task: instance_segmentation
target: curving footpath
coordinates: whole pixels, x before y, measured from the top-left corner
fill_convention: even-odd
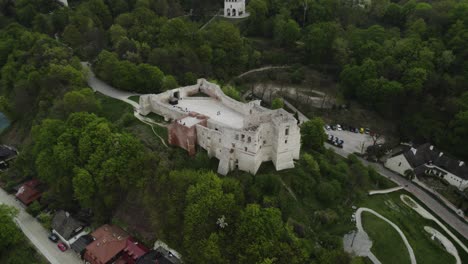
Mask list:
[[[404,187],[400,186],[396,187],[382,190],[373,190],[369,191],[369,195],[380,194],[385,194],[401,190],[402,189],[404,189]]]
[[[429,226],[424,226],[424,230],[430,234],[438,239],[442,244],[448,253],[454,256],[456,260],[456,264],[462,264],[462,262],[460,258],[457,250],[453,243],[445,236],[441,233],[435,229]]]
[[[400,198],[405,204],[413,209],[424,218],[431,220],[435,222],[463,249],[467,253],[468,253],[468,249],[464,244],[464,243],[459,240],[451,231],[436,218],[430,213],[410,197],[406,195],[400,195]],[[407,201],[408,198],[410,202]]]
[[[358,231],[358,233],[364,233],[367,237],[367,233],[363,229],[361,216],[362,212],[367,212],[372,214],[385,221],[389,224],[396,230],[403,240],[408,250],[410,257],[411,264],[417,264],[414,252],[408,241],[406,237],[398,226],[397,226],[392,222],[378,213],[371,209],[362,207],[363,208],[359,208],[356,212],[356,223]],[[373,262],[374,263],[381,263],[379,262],[375,262],[373,258],[375,258],[375,255],[371,252],[369,247],[369,253],[372,255],[367,255]]]

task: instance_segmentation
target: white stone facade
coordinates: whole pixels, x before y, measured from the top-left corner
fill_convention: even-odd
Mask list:
[[[249,15],[246,11],[245,4],[245,0],[225,0],[224,3],[224,16],[230,18],[241,18],[246,17]]]
[[[465,179],[453,174],[446,170],[440,167],[433,165],[425,164],[423,170],[426,175],[431,175],[437,177],[446,181],[451,185],[459,189],[460,190],[465,190],[468,186],[468,180]],[[384,165],[387,168],[401,175],[405,176],[405,171],[410,170],[414,171],[414,168],[409,163],[404,154],[400,154],[387,159]]]
[[[384,165],[387,168],[401,175],[405,176],[405,171],[413,169],[409,163],[406,159],[403,154],[402,154],[395,156],[388,159],[387,160]]]
[[[277,170],[285,169],[294,167],[294,159],[299,159],[300,151],[300,130],[293,115],[282,109],[272,110],[260,106],[260,101],[254,101],[247,103],[239,102],[225,95],[218,85],[199,79],[196,85],[178,88],[155,95],[140,95],[140,114],[145,115],[152,112],[162,116],[168,121],[182,118],[192,112],[207,116],[207,127],[196,123],[197,144],[207,151],[209,156],[219,159],[218,173],[225,175],[230,171],[237,169],[255,174],[262,163],[271,160]],[[172,99],[178,98],[179,103],[172,105],[168,102]],[[201,97],[193,96],[199,93],[209,95],[209,97]]]

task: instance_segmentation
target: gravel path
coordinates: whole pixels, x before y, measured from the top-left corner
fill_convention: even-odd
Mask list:
[[[82,262],[74,252],[70,249],[65,252],[62,252],[58,249],[56,244],[48,240],[49,231],[43,228],[41,224],[33,217],[27,213],[21,203],[15,199],[13,195],[9,195],[2,189],[0,189],[0,203],[15,207],[19,210],[19,214],[14,219],[17,224],[26,236],[42,255],[52,264],[81,264]]]
[[[453,243],[446,237],[441,233],[435,229],[429,226],[424,226],[424,230],[440,241],[445,248],[447,252],[454,256],[456,260],[456,264],[462,264],[462,263],[457,250]]]
[[[392,222],[378,213],[371,209],[362,207],[364,208],[359,208],[356,212],[356,225],[358,230],[358,234],[361,233],[365,233],[364,237],[368,235],[367,234],[364,230],[362,224],[362,217],[361,219],[362,212],[367,212],[372,214],[385,221],[389,224],[396,230],[403,240],[410,256],[410,260],[412,264],[417,264],[414,252],[408,241],[406,237],[398,226],[397,226]],[[381,263],[379,262],[375,262],[373,253],[369,251],[371,247],[367,248],[361,248],[362,251],[359,253],[367,253],[367,255],[359,255],[362,256],[366,256],[370,258],[373,262],[374,264],[377,263]],[[372,246],[372,243],[369,245]],[[368,252],[365,251],[367,250]]]

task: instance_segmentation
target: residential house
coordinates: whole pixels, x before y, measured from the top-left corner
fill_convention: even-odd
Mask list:
[[[170,251],[162,247],[159,247],[149,252],[138,260],[135,264],[179,264],[183,262],[174,254]]]
[[[86,264],[105,264],[112,263],[118,259],[121,252],[126,248],[128,235],[125,231],[120,228],[116,226],[106,224],[94,231],[91,235],[95,240],[87,246],[84,254],[83,258]]]
[[[79,238],[87,233],[84,228],[85,224],[79,221],[74,218],[67,212],[61,210],[55,214],[52,220],[52,232],[58,236],[62,242],[63,242],[70,248],[73,243],[79,239]]]
[[[33,179],[24,183],[18,190],[15,196],[20,201],[25,205],[27,206],[29,205],[40,198],[42,194],[41,190],[39,189],[40,183],[37,179]]]
[[[405,175],[407,171],[412,171],[417,177],[428,175],[437,177],[442,179],[461,190],[468,188],[468,166],[462,161],[455,159],[440,151],[430,144],[426,143],[416,148],[413,147],[407,151],[402,153],[398,153],[390,158],[385,163],[385,167],[402,175]]]
[[[86,247],[94,241],[94,239],[91,235],[87,234],[86,234],[82,236],[81,236],[72,244],[71,245],[71,249],[73,249],[82,259],[85,252]]]
[[[18,154],[17,150],[9,146],[4,145],[0,145],[0,170],[7,169],[9,161],[15,158]]]
[[[126,239],[126,247],[124,248],[120,258],[116,261],[116,264],[136,264],[138,259],[143,256],[150,251],[149,250],[149,249],[142,244],[137,241],[134,238],[130,237]]]

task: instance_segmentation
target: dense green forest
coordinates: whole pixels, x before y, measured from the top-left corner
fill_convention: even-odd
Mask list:
[[[91,208],[94,225],[115,221],[134,231],[149,243],[161,238],[182,253],[187,263],[359,263],[361,259],[352,260],[342,249],[342,235],[351,229],[351,221],[342,215],[350,215],[351,206],[365,198],[367,189],[388,187],[389,183],[373,170],[364,166],[352,155],[345,161],[322,147],[325,139],[322,120],[315,118],[303,125],[303,154],[294,169],[276,173],[270,163],[263,165],[257,176],[235,171],[222,179],[213,173],[213,162],[202,151],[190,160],[182,150],[164,147],[159,141],[150,141],[151,129],[133,119],[131,110],[94,93],[85,85],[86,74],[79,61],[89,61],[100,78],[120,89],[145,93],[153,93],[194,82],[200,76],[225,83],[246,70],[270,64],[332,69],[328,73],[339,82],[341,91],[347,100],[355,100],[399,126],[401,138],[432,141],[462,158],[467,158],[468,126],[468,2],[446,0],[429,2],[407,1],[393,2],[382,0],[367,2],[328,0],[248,0],[249,18],[237,23],[219,18],[200,29],[222,5],[222,0],[97,0],[69,1],[70,8],[64,8],[54,0],[0,0],[0,109],[14,122],[4,137],[21,144],[21,153],[11,170],[1,176],[8,190],[25,178],[38,177],[48,186],[43,200],[49,209],[66,209],[72,212]],[[228,226],[222,228],[216,223],[223,215]],[[121,214],[122,209],[133,213],[130,220]],[[284,186],[291,186],[292,195]]]
[[[288,1],[260,0],[248,0],[249,19],[236,24],[221,19],[216,20],[201,31],[201,27],[222,5],[222,1],[207,0],[201,1],[136,0],[130,1],[69,1],[72,9],[62,8],[53,1],[11,1],[3,0],[0,7],[5,15],[0,22],[5,26],[14,19],[24,26],[53,37],[57,37],[81,59],[93,61],[98,75],[103,79],[120,88],[142,92],[154,92],[191,83],[198,77],[208,77],[226,81],[244,70],[267,64],[305,65],[310,67],[329,66],[345,97],[350,100],[357,100],[369,109],[377,111],[382,117],[398,124],[401,139],[420,141],[430,141],[462,158],[468,158],[463,146],[467,143],[468,103],[466,85],[468,77],[467,48],[468,2],[447,0],[430,2],[412,1],[391,2],[386,0],[364,2],[329,0],[292,0]],[[2,43],[2,60],[6,60],[11,47],[6,43]],[[267,48],[256,45],[259,39],[270,40]],[[192,16],[186,16],[192,8]]]

